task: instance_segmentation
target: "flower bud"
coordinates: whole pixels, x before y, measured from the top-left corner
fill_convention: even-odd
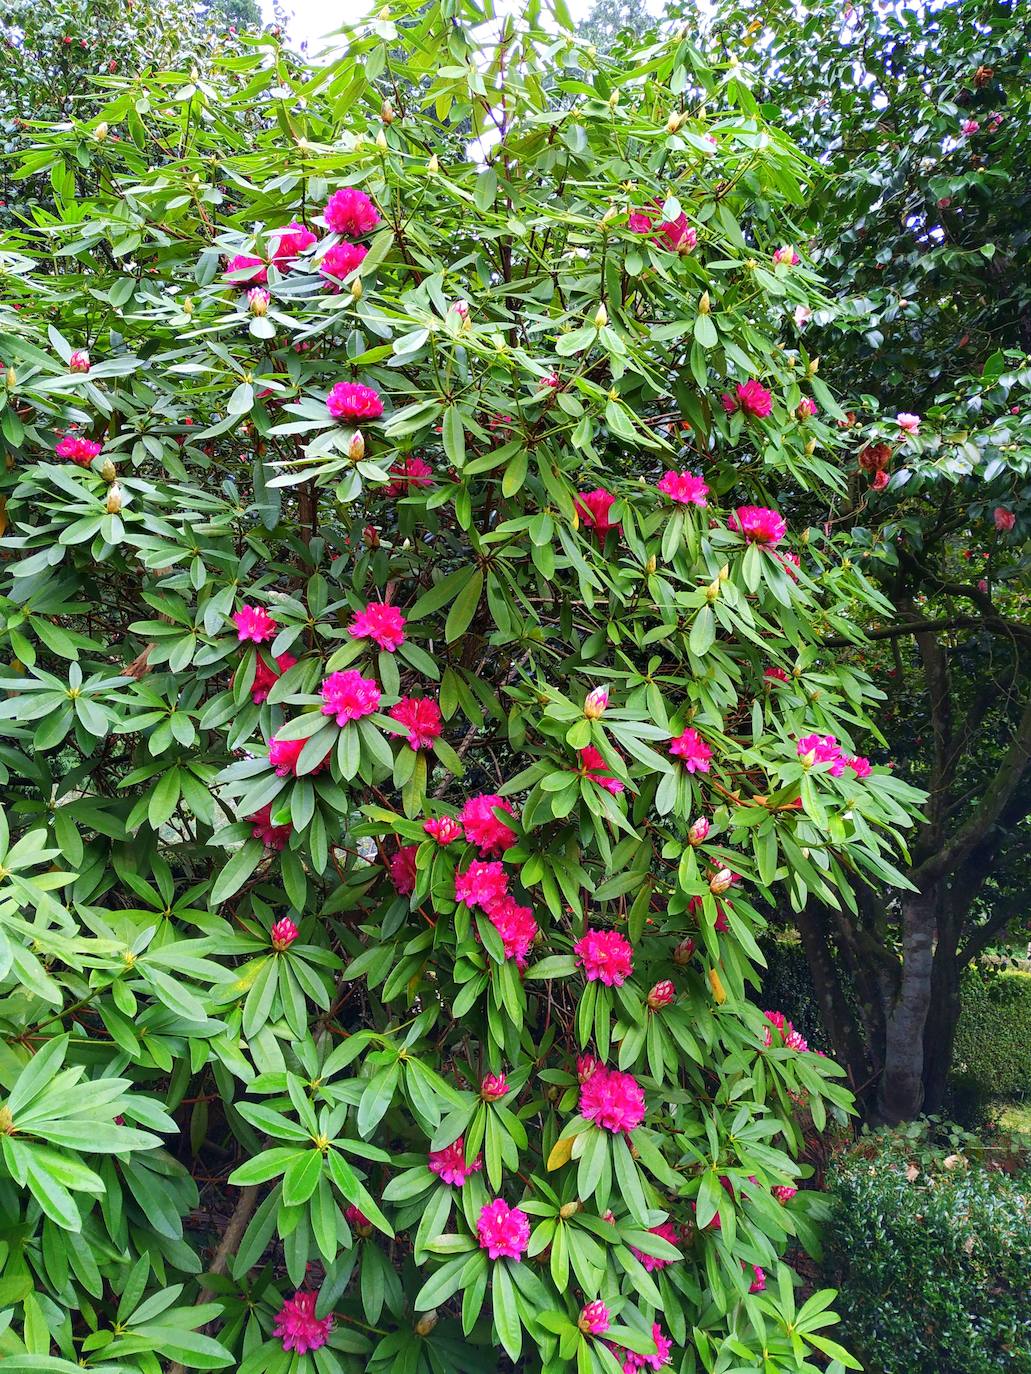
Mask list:
[[[710,823],[706,817],[699,817],[691,824],[688,834],[689,843],[692,847],[696,847],[704,842],[708,835],[710,830]]]
[[[649,556],[645,565],[645,570],[648,575],[652,575],[656,572],[657,566],[657,559],[654,554]]]
[[[723,894],[731,887],[733,880],[733,874],[728,868],[721,868],[711,879],[709,885],[709,889],[712,894],[717,896]]]
[[[387,150],[388,146],[385,135],[382,129],[377,132],[375,143],[378,150],[382,152]]]
[[[84,374],[90,372],[90,354],[85,350],[74,350],[70,356],[68,365],[71,372]]]
[[[707,289],[702,295],[699,301],[698,309],[700,314],[707,315],[711,313],[711,306],[710,297]]]
[[[730,575],[729,564],[724,564],[719,571],[718,579],[721,583],[727,581]]]
[[[597,720],[603,716],[608,704],[609,697],[608,688],[604,686],[593,688],[588,694],[585,699],[583,714],[588,720]]]
[[[283,918],[271,926],[270,934],[272,946],[276,951],[285,951],[298,937],[300,932],[291,918]]]
[[[101,142],[105,140],[108,134],[109,128],[107,122],[102,122],[96,126],[93,132],[93,136],[96,141]]]
[[[601,224],[604,225],[609,223],[619,212],[615,206],[610,205],[604,213],[601,219]]]
[[[464,321],[468,318],[470,310],[469,302],[463,299],[459,299],[454,302],[451,309],[456,315]]]
[[[578,1319],[578,1328],[582,1333],[592,1335],[600,1335],[607,1331],[611,1323],[609,1310],[602,1300],[594,1300],[584,1306]]]
[[[674,113],[669,116],[666,125],[666,130],[668,134],[674,134],[680,126],[681,120],[681,115]]]
[[[814,440],[810,439],[805,442],[804,449],[807,456],[811,456],[815,452],[816,444]]]
[[[352,462],[356,463],[362,460],[365,454],[365,443],[364,438],[360,430],[355,430],[348,445],[348,457]]]
[[[370,524],[363,528],[363,541],[368,549],[373,549],[378,548],[381,544],[379,531],[376,527]]]
[[[647,1005],[651,1010],[656,1011],[672,1004],[676,996],[676,989],[671,980],[666,979],[656,983],[647,995]]]
[[[122,489],[119,483],[116,481],[109,486],[106,499],[105,510],[110,514],[117,514],[121,511],[123,503],[122,496]]]
[[[194,304],[191,298],[187,297],[183,303],[183,309],[184,313],[190,316],[194,313]]]
[[[673,949],[672,956],[673,963],[679,967],[687,966],[694,954],[696,947],[694,940],[688,936]]]
[[[116,469],[114,464],[110,458],[105,458],[99,470],[100,477],[109,482],[114,482],[116,475]]]
[[[17,375],[13,366],[9,366],[6,371],[5,376],[5,382],[8,389],[12,390],[16,387],[17,381]]]
[[[356,277],[351,285],[350,292],[353,300],[357,302],[361,297],[363,293],[363,289],[360,277]]]
[[[260,287],[248,289],[247,296],[248,306],[251,314],[256,317],[266,316],[271,297],[268,290]]]
[[[714,999],[718,1005],[722,1005],[726,1000],[726,993],[718,972],[715,968],[708,971],[708,978]]]
[[[820,359],[817,357],[810,360],[807,369],[807,375],[812,376],[818,373]]]
[[[718,578],[707,586],[705,590],[706,601],[711,604],[715,601],[719,594],[720,588],[720,582]]]
[[[577,1057],[576,1064],[576,1070],[578,1079],[581,1084],[585,1083],[600,1066],[600,1061],[593,1054],[585,1054]]]
[[[594,316],[594,324],[599,330],[606,325],[608,321],[608,317],[606,308],[604,304],[600,304]]]
[[[415,1330],[418,1335],[424,1337],[430,1334],[434,1329],[438,1321],[438,1316],[436,1310],[431,1310],[421,1316],[415,1326]]]
[[[561,1219],[568,1219],[578,1213],[583,1208],[583,1204],[579,1200],[575,1200],[562,1205],[559,1212]]]
[[[619,92],[615,91],[610,95],[608,103],[611,110],[615,110],[619,102]]]
[[[381,108],[380,116],[383,123],[389,126],[394,122],[395,117],[395,113],[389,99],[384,99]]]
[[[489,1074],[482,1079],[480,1095],[485,1102],[496,1101],[505,1096],[510,1089],[504,1074],[499,1075]]]
[[[439,171],[439,160],[437,154],[432,154],[427,163],[427,172],[432,175],[436,175]]]

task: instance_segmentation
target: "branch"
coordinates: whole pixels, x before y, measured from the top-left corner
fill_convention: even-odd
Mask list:
[[[968,628],[983,628],[994,629],[1023,638],[1031,639],[1031,628],[993,613],[980,616],[958,616],[929,620],[903,621],[895,624],[861,632],[861,639],[856,639],[840,636],[824,639],[822,645],[829,648],[858,647],[866,640],[879,640],[896,638],[927,631]]]

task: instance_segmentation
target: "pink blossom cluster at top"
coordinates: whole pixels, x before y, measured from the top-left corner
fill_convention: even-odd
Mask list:
[[[633,1075],[599,1065],[582,1084],[579,1099],[579,1111],[584,1118],[613,1133],[630,1132],[637,1128],[645,1118],[645,1093]]]
[[[621,986],[633,972],[633,949],[629,941],[617,931],[589,929],[573,946],[577,965],[583,968],[588,981],[600,981],[607,986]]]
[[[631,1245],[629,1247],[631,1251],[648,1272],[664,1269],[677,1261],[648,1254]],[[649,1234],[655,1235],[673,1245],[678,1244],[678,1236],[675,1228],[670,1222],[666,1221],[657,1226],[649,1228]]]
[[[678,736],[671,738],[670,754],[680,759],[689,773],[709,773],[712,750],[695,729],[689,726]]]
[[[252,837],[260,840],[268,848],[280,851],[287,845],[293,828],[291,823],[272,825],[272,803],[268,803],[247,819],[252,826]]]
[[[727,526],[731,531],[742,534],[748,542],[773,547],[785,537],[787,530],[786,523],[778,512],[769,508],[752,506],[743,506],[738,508],[728,517]]]
[[[617,498],[605,489],[598,488],[590,492],[577,493],[574,504],[577,515],[587,529],[592,530],[600,547],[604,544],[607,534],[613,530],[621,534],[621,524],[610,521],[609,514]]]
[[[460,1136],[456,1141],[440,1150],[429,1152],[428,1162],[430,1170],[441,1178],[444,1183],[461,1188],[466,1180],[482,1168],[482,1157],[478,1156],[470,1165],[465,1162],[464,1138]]]
[[[502,854],[517,841],[517,833],[494,813],[498,810],[514,816],[513,808],[510,803],[497,794],[482,794],[467,800],[459,816],[468,842],[477,846],[482,857],[487,858]]]
[[[657,483],[657,489],[675,503],[684,504],[693,504],[700,507],[706,507],[709,488],[701,476],[694,475],[687,471],[679,473],[669,469]]]
[[[859,779],[870,775],[872,767],[868,759],[857,755],[850,756],[843,753],[840,745],[834,736],[811,734],[799,739],[796,746],[798,756],[810,764],[817,763],[830,763],[829,774],[834,777],[842,776],[846,768],[851,769]]]
[[[83,467],[88,467],[91,463],[102,451],[102,443],[86,439],[69,432],[60,438],[55,447],[56,456],[70,460]]]
[[[285,1351],[293,1351],[300,1355],[316,1350],[326,1345],[333,1323],[332,1314],[319,1320],[315,1315],[318,1292],[298,1291],[293,1298],[286,1300],[276,1317],[273,1327],[273,1335],[279,1338]]]
[[[487,1251],[489,1259],[509,1258],[520,1260],[528,1248],[530,1236],[530,1224],[528,1216],[519,1208],[512,1208],[501,1198],[484,1205],[477,1222],[477,1231],[480,1247]]]
[[[346,631],[354,639],[370,639],[385,651],[393,653],[405,642],[404,630],[405,618],[397,607],[384,603],[369,602],[363,611],[357,612]]]
[[[735,396],[723,392],[721,399],[724,410],[729,414],[735,413],[738,409],[757,418],[764,418],[770,415],[772,408],[772,394],[756,379],[750,379],[746,382],[737,385]]]
[[[778,1185],[771,1188],[771,1193],[774,1198],[783,1205],[792,1199],[798,1192],[797,1188],[790,1185]]]
[[[237,629],[239,642],[251,641],[255,643],[262,643],[273,639],[280,628],[264,608],[245,604],[233,614],[232,619]]]
[[[620,1362],[623,1374],[639,1374],[639,1371],[647,1369],[658,1371],[668,1365],[672,1350],[672,1343],[663,1333],[659,1322],[654,1322],[651,1333],[657,1352],[653,1355],[644,1355],[610,1343],[610,1348]]]
[[[364,678],[356,669],[331,673],[322,683],[321,694],[323,699],[322,714],[335,718],[337,724],[341,726],[377,711],[380,703],[380,688],[374,680]]]
[[[425,488],[432,485],[432,467],[422,459],[415,456],[409,456],[396,462],[390,467],[389,472],[392,480],[384,487],[384,494],[392,499],[407,496],[412,488]]]
[[[378,392],[373,388],[360,383],[346,382],[339,382],[332,387],[327,396],[326,406],[333,418],[354,422],[378,419],[383,413],[383,402]]]
[[[299,936],[298,928],[291,918],[285,917],[274,923],[270,929],[270,938],[273,948],[280,952],[286,949],[296,941]]]
[[[600,752],[595,746],[589,745],[579,751],[580,768],[586,778],[613,795],[617,795],[625,791],[625,784],[608,771],[608,766]]]
[[[438,703],[432,698],[403,697],[388,713],[390,718],[404,727],[407,732],[407,743],[412,750],[429,749],[441,734],[443,729],[443,723]]]
[[[783,1013],[778,1011],[765,1011],[764,1016],[771,1025],[764,1030],[763,1039],[763,1045],[768,1048],[774,1044],[771,1026],[779,1032],[780,1042],[787,1048],[801,1052],[809,1049],[806,1039],[797,1031]]]
[[[380,221],[380,216],[368,195],[357,188],[345,187],[337,190],[330,196],[324,211],[324,220],[329,231],[354,239],[371,232]]]

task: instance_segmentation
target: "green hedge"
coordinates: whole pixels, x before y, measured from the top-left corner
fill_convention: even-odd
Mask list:
[[[948,1147],[936,1149],[914,1134],[926,1129],[915,1124],[905,1133],[868,1138],[831,1168],[826,1186],[835,1203],[828,1229],[827,1281],[840,1288],[841,1342],[863,1362],[867,1374],[1029,1374],[1031,1362],[1031,1171],[1010,1174],[982,1165]]]
[[[977,1087],[990,1097],[1013,1097],[1031,1093],[1031,973],[1009,970],[987,975],[976,973],[963,981],[962,1010],[957,1030],[953,1068],[954,1074]]]

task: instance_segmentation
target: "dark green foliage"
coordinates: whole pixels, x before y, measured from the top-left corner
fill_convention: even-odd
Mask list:
[[[922,1139],[923,1127],[913,1126],[906,1133],[865,1139],[855,1151],[838,1162],[827,1183],[838,1201],[830,1228],[828,1261],[842,1287],[841,1302],[850,1346],[863,1361],[868,1374],[1026,1374],[1031,1368],[1031,1310],[1027,1298],[1031,1277],[1031,1172],[1010,1173],[944,1146],[935,1148]]]
[[[825,1032],[808,965],[802,946],[796,942],[778,939],[766,942],[761,946],[768,965],[762,972],[760,1000],[764,1009],[783,1011],[809,1043],[817,1047],[825,1046],[827,1037]]]
[[[986,1095],[996,1097],[1019,1096],[1031,1090],[1031,974],[1016,969],[999,973],[970,976],[963,984],[961,1017],[958,1024],[954,1062],[957,1073],[975,1082]]]

